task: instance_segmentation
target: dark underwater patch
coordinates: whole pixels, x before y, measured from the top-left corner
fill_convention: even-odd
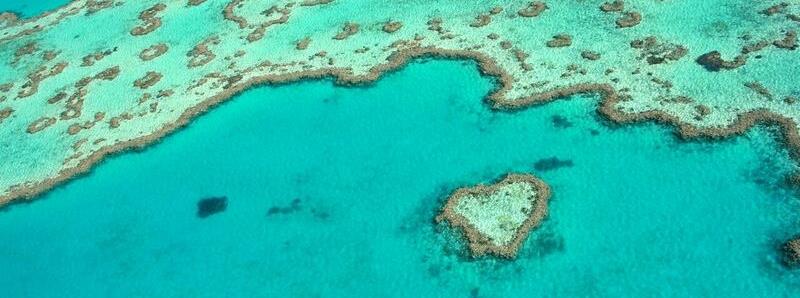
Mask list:
[[[565,167],[571,167],[574,165],[572,160],[562,160],[555,157],[549,157],[551,158],[546,158],[538,160],[534,165],[534,169],[538,171],[549,171],[554,170]]]
[[[533,238],[531,242],[534,242],[529,246],[532,248],[530,251],[537,256],[542,257],[548,256],[557,253],[561,253],[565,251],[565,245],[563,237],[559,235],[548,229],[536,234]]]
[[[320,220],[325,220],[329,219],[330,215],[330,213],[326,211],[315,209],[317,208],[312,208],[311,211],[312,215],[316,218]]]
[[[267,216],[280,215],[284,215],[294,213],[302,210],[301,203],[301,201],[298,197],[292,200],[289,206],[282,207],[280,206],[274,206],[270,208],[267,212]]]
[[[573,124],[566,118],[562,116],[558,115],[553,115],[551,121],[552,119],[553,126],[557,128],[569,128],[573,126]]]
[[[219,197],[211,197],[202,199],[197,202],[197,212],[196,214],[198,218],[205,218],[218,213],[225,211],[227,207],[227,197],[223,196]]]
[[[480,297],[480,289],[479,287],[475,287],[470,290],[470,297],[472,298],[476,298]]]

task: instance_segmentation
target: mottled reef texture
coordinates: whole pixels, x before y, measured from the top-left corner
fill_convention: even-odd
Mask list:
[[[800,263],[800,236],[790,240],[783,244],[782,248],[783,252],[783,258],[784,264],[790,267],[797,267]]]
[[[519,249],[530,231],[538,226],[547,214],[547,204],[551,194],[548,185],[534,176],[526,174],[510,174],[496,183],[489,185],[480,185],[458,189],[449,197],[441,212],[435,219],[439,222],[447,222],[450,226],[462,230],[468,242],[472,255],[478,257],[488,254],[508,258],[515,258]]]
[[[11,13],[0,14],[0,176],[0,204],[34,196],[89,169],[109,154],[147,145],[177,129],[220,102],[254,86],[328,77],[341,84],[366,84],[420,56],[475,60],[484,74],[498,78],[499,87],[487,97],[495,109],[518,109],[580,93],[600,94],[599,114],[620,124],[648,120],[675,125],[680,136],[718,138],[742,133],[758,122],[780,125],[793,157],[800,158],[799,113],[795,103],[800,94],[795,78],[800,77],[800,58],[796,31],[800,30],[800,2],[720,0],[699,1],[474,1],[454,5],[448,1],[405,2],[354,0],[287,1],[283,0],[77,0],[33,19],[22,19]]]

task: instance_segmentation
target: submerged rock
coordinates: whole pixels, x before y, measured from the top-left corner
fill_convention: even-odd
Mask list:
[[[555,157],[551,157],[549,158],[541,159],[534,164],[534,169],[538,171],[547,171],[554,170],[565,167],[571,167],[574,165],[572,160],[562,160]]]
[[[223,196],[221,197],[211,197],[202,199],[197,202],[197,217],[201,218],[205,218],[218,213],[225,211],[227,207],[227,197]]]
[[[301,200],[297,198],[296,198],[294,199],[293,199],[290,205],[285,207],[275,206],[271,207],[267,212],[267,216],[277,215],[281,214],[285,215],[286,214],[290,214],[302,210],[301,204]]]

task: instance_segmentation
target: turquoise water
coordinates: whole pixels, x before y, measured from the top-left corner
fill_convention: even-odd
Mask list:
[[[70,0],[0,0],[0,12],[10,11],[15,13],[24,18],[29,18],[34,17],[40,14],[57,8],[70,2]]]
[[[604,124],[594,111],[597,99],[591,96],[573,98],[512,113],[491,112],[480,100],[494,87],[490,79],[480,77],[474,63],[426,60],[415,63],[369,87],[338,87],[325,80],[249,90],[145,151],[122,154],[106,161],[89,174],[52,191],[30,204],[16,204],[0,213],[0,285],[6,297],[170,296],[185,297],[256,296],[332,297],[375,296],[529,297],[534,296],[788,296],[800,294],[800,274],[786,270],[778,263],[777,246],[800,229],[800,207],[793,192],[783,186],[783,177],[794,167],[769,128],[758,128],[743,136],[715,143],[681,142],[672,136],[670,128],[647,124],[618,127]],[[550,184],[554,194],[546,222],[528,238],[516,262],[466,258],[463,243],[444,227],[432,221],[445,196],[456,187],[494,180],[509,171],[532,172]],[[209,196],[228,196],[227,210],[204,219],[196,217],[196,201]],[[536,161],[555,157],[573,165],[535,171]],[[268,216],[268,209],[290,207],[296,198],[300,207]]]

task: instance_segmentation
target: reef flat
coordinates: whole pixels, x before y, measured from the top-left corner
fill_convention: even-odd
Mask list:
[[[79,0],[30,20],[8,13],[0,15],[0,135],[0,203],[30,197],[91,168],[107,154],[149,144],[186,123],[210,107],[255,84],[288,82],[309,78],[333,77],[341,84],[367,83],[417,57],[430,55],[476,60],[485,74],[499,78],[500,87],[487,97],[496,109],[514,109],[578,93],[601,93],[600,113],[617,122],[653,120],[675,124],[683,137],[718,137],[741,133],[758,121],[780,124],[794,156],[800,147],[798,131],[800,87],[794,81],[800,71],[796,32],[800,27],[800,1],[582,1],[485,1],[455,5],[450,1],[385,2],[381,1],[144,0],[140,1]]]
[[[508,258],[514,258],[529,232],[538,225],[545,216],[547,211],[547,202],[550,197],[550,188],[541,180],[532,175],[510,174],[495,184],[461,188],[457,190],[450,196],[437,219],[438,222],[446,221],[452,226],[463,230],[473,256],[477,257],[490,254]]]

